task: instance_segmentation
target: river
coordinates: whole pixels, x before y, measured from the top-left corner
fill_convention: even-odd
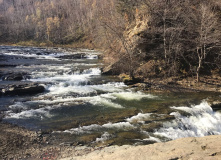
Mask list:
[[[99,58],[101,53],[93,50],[82,49],[67,51],[63,49],[51,49],[32,47],[22,47],[0,46],[0,71],[2,78],[6,73],[25,73],[26,77],[21,82],[26,83],[34,82],[44,86],[45,91],[39,94],[18,96],[14,95],[4,95],[0,97],[0,111],[4,115],[3,122],[7,122],[21,126],[36,131],[40,130],[46,134],[50,133],[51,139],[53,143],[66,143],[90,145],[101,145],[148,144],[162,141],[166,141],[184,137],[198,137],[216,134],[221,134],[221,113],[213,111],[209,103],[207,101],[209,97],[219,101],[221,97],[219,93],[156,93],[148,91],[143,91],[127,86],[114,76],[101,75],[102,62]],[[17,81],[3,81],[3,77],[0,84],[3,85],[22,83]]]

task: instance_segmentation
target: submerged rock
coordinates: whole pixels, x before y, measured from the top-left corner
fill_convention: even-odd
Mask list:
[[[7,85],[0,88],[0,96],[9,95],[19,95],[36,94],[41,93],[45,91],[45,89],[41,84],[31,83],[29,84],[25,84],[11,85]]]

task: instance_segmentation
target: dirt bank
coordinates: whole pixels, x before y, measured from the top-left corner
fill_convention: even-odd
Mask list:
[[[158,79],[153,80],[151,81],[153,85],[152,88],[159,91],[160,90],[163,92],[167,91],[174,92],[200,92],[204,91],[213,92],[221,92],[221,77],[219,76],[202,76],[200,82],[196,82],[195,78],[193,77],[186,78],[182,79],[176,78]]]
[[[162,78],[146,79],[140,82],[134,82],[132,81],[131,83],[127,84],[132,87],[138,87],[138,89],[147,91],[160,92],[170,92],[179,93],[198,92],[214,92],[218,93],[221,92],[221,77],[219,76],[206,76],[202,77],[200,82],[196,82],[195,78],[194,77],[190,77],[182,79],[176,77],[166,78]],[[120,77],[120,78],[124,83],[125,81],[125,79]]]

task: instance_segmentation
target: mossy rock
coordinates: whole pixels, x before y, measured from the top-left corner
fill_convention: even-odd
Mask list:
[[[124,83],[126,83],[132,80],[130,76],[126,74],[120,74],[119,77]]]

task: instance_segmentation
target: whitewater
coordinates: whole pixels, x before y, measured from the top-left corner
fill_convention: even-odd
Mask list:
[[[58,51],[41,48],[21,47],[6,47],[0,46],[1,51],[0,55],[7,57],[10,62],[16,63],[16,66],[6,69],[21,72],[27,72],[31,77],[25,81],[38,83],[45,87],[45,92],[34,96],[29,95],[17,97],[12,96],[0,98],[1,102],[11,99],[13,103],[6,105],[7,110],[2,111],[5,115],[3,121],[25,127],[31,130],[51,132],[54,136],[63,137],[63,141],[79,141],[86,137],[92,137],[86,142],[91,144],[108,143],[121,145],[126,144],[146,144],[176,139],[184,137],[200,137],[210,135],[221,135],[221,113],[213,111],[210,104],[206,99],[209,95],[203,97],[196,94],[192,95],[180,95],[182,96],[146,92],[132,88],[126,85],[117,78],[112,76],[104,76],[101,71],[104,66],[99,58],[100,53],[93,50],[78,50],[71,52]],[[82,54],[81,58],[66,59],[65,55]]]

